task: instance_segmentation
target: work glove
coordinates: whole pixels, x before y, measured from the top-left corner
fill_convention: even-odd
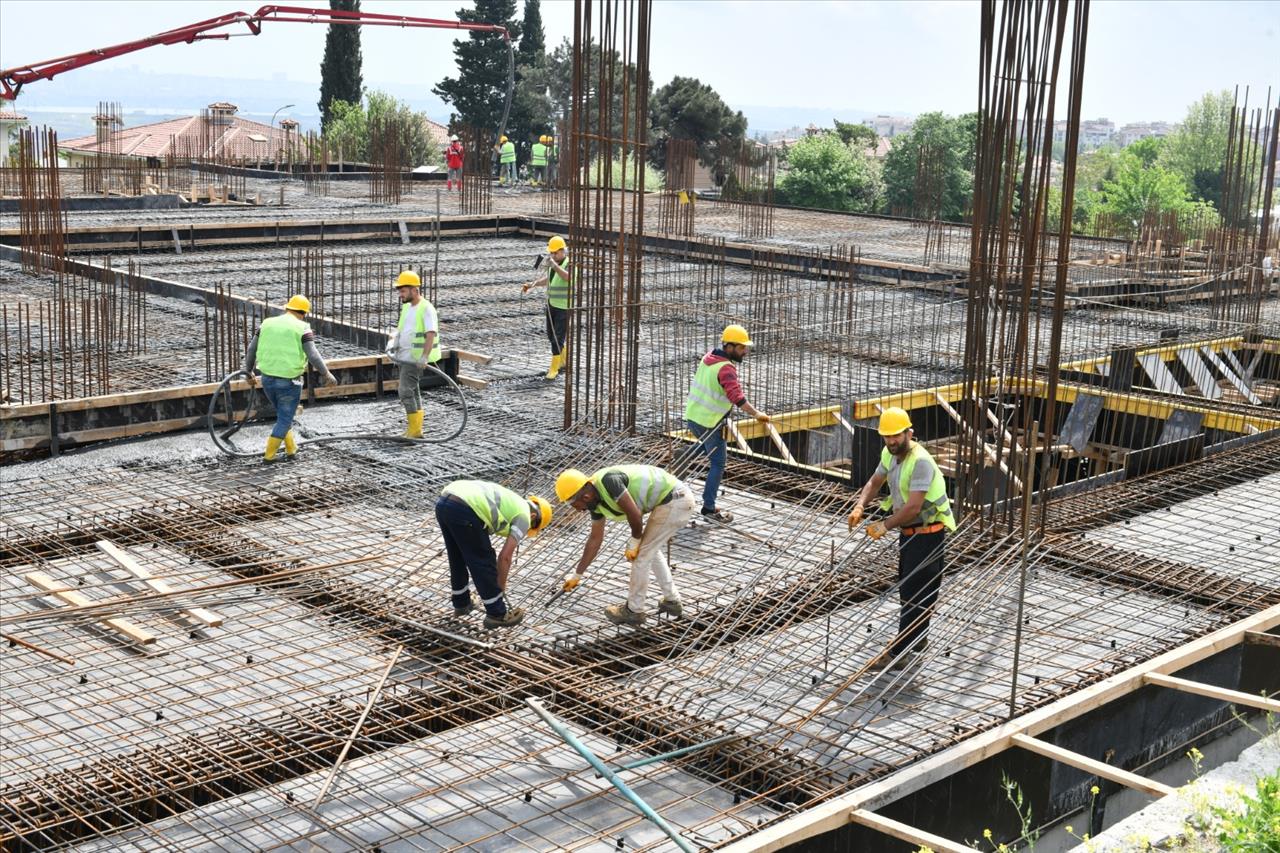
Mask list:
[[[772,422],[771,416],[763,413],[758,413],[756,416],[756,420],[761,424],[768,424]]]
[[[571,572],[566,574],[562,588],[562,592],[570,592],[576,588],[582,582],[582,575],[575,572]]]
[[[861,503],[857,504],[848,516],[848,528],[851,530],[860,523],[863,518],[864,512],[864,508]]]
[[[624,553],[625,558],[629,561],[634,561],[638,556],[641,546],[641,539],[633,536],[629,540]]]
[[[866,534],[873,540],[878,540],[886,534],[887,530],[883,522],[877,521],[870,524],[866,527]]]
[[[330,372],[326,372],[323,381],[325,386],[334,386],[338,384],[336,377]]]
[[[248,373],[245,378],[245,381],[248,387],[252,389],[257,386],[257,377],[252,373]]]
[[[525,283],[527,284],[522,285],[521,291],[522,295],[527,294],[531,287],[531,284]]]

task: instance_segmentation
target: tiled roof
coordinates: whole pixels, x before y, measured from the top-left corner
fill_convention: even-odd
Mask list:
[[[10,122],[17,121],[27,121],[28,117],[14,111],[6,110],[0,110],[0,121]]]
[[[197,150],[206,140],[203,118],[192,116],[121,129],[114,133],[113,147],[117,142],[120,154],[135,157],[165,157],[176,140],[178,155],[223,156],[234,158],[274,157],[278,149],[285,147],[288,136],[282,129],[234,115],[228,124],[208,127],[207,150]],[[94,152],[98,150],[96,134],[60,142],[59,149],[69,151]],[[301,146],[301,140],[293,134],[294,146]]]

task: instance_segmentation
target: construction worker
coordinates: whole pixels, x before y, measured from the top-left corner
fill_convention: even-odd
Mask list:
[[[697,437],[700,451],[710,458],[710,466],[703,490],[701,514],[722,522],[732,522],[732,514],[717,508],[716,502],[726,462],[727,451],[723,425],[735,405],[764,425],[770,423],[771,418],[748,402],[739,382],[737,368],[754,344],[744,326],[733,324],[725,327],[721,336],[721,346],[703,355],[692,380],[685,408],[686,427]]]
[[[473,583],[485,609],[484,626],[488,629],[516,626],[523,618],[522,608],[507,608],[504,595],[514,550],[523,538],[535,535],[550,523],[552,512],[549,502],[535,494],[522,499],[517,493],[498,484],[480,480],[457,480],[445,486],[435,506],[435,514],[443,536],[450,566],[451,595],[455,617],[465,616],[474,610],[475,600],[468,587]],[[491,535],[506,537],[502,552],[496,555],[490,539]]]
[[[280,445],[284,444],[287,458],[291,460],[298,450],[291,426],[300,400],[303,383],[302,377],[308,363],[322,373],[325,386],[335,385],[337,381],[326,365],[315,344],[315,336],[305,318],[311,307],[310,301],[301,294],[290,297],[283,314],[265,319],[249,343],[242,368],[251,388],[257,383],[253,372],[255,366],[262,372],[261,383],[263,392],[276,411],[276,422],[267,441],[263,459],[267,462],[274,462]]]
[[[541,135],[531,147],[531,184],[537,186],[544,182],[547,163],[547,135]]]
[[[614,624],[641,625],[645,620],[650,571],[657,580],[663,594],[658,604],[658,611],[676,617],[682,616],[682,604],[664,553],[667,542],[696,515],[696,502],[685,485],[665,470],[650,465],[617,465],[598,470],[589,477],[577,469],[568,469],[560,474],[555,485],[557,498],[578,510],[590,512],[592,527],[577,567],[565,578],[563,589],[567,592],[577,587],[598,553],[603,538],[605,520],[627,522],[632,533],[623,555],[632,563],[627,602],[605,608],[605,617]]]
[[[402,305],[396,333],[388,344],[388,355],[399,365],[398,384],[398,396],[406,411],[407,425],[404,437],[419,439],[423,437],[424,410],[420,386],[420,379],[428,364],[436,363],[441,357],[437,312],[432,304],[421,295],[420,277],[410,269],[399,274],[394,285]]]
[[[455,180],[457,181],[459,192],[462,188],[464,155],[465,151],[456,134],[455,134],[450,137],[450,144],[444,150],[447,169],[447,189],[451,191]]]
[[[558,235],[550,238],[547,245],[548,259],[548,271],[538,279],[522,286],[522,294],[533,288],[546,286],[548,290],[545,311],[546,317],[545,328],[551,347],[551,363],[545,379],[554,380],[565,365],[568,327],[568,313],[572,303],[572,292],[571,265],[567,258],[567,244],[564,238]]]
[[[870,670],[901,669],[917,662],[927,646],[927,634],[930,618],[936,603],[944,570],[944,546],[946,533],[956,528],[943,477],[935,461],[925,449],[913,440],[912,422],[907,412],[899,407],[887,407],[881,413],[878,430],[884,442],[879,465],[862,490],[848,519],[850,530],[861,521],[864,511],[887,481],[890,495],[880,502],[880,508],[891,515],[867,526],[866,535],[877,541],[890,530],[899,530],[899,592],[901,605],[898,634],[888,648],[869,663]]]
[[[515,145],[503,134],[499,139],[496,149],[499,155],[499,184],[507,183],[514,187],[517,179],[516,166],[516,154]]]

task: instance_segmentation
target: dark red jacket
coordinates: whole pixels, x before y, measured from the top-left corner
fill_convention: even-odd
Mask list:
[[[717,348],[709,352],[704,356],[703,363],[709,366],[722,362],[729,362],[728,366],[719,370],[718,379],[729,401],[736,406],[740,406],[747,400],[741,387],[736,370],[736,365],[721,349]]]

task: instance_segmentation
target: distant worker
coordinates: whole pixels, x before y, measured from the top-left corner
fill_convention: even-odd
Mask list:
[[[721,336],[721,346],[706,353],[702,358],[693,377],[687,399],[685,413],[686,427],[697,437],[700,451],[709,457],[710,465],[703,490],[701,514],[721,522],[732,522],[732,514],[717,508],[716,503],[726,463],[727,451],[723,425],[735,405],[762,424],[770,424],[771,418],[748,402],[739,382],[736,366],[747,356],[753,344],[744,326],[733,324],[725,327]]]
[[[557,181],[559,153],[555,138],[553,134],[548,134],[546,139],[547,151],[547,172],[546,181],[548,185],[555,186]]]
[[[548,271],[538,279],[523,286],[522,293],[527,293],[530,289],[544,286],[548,288],[545,311],[545,330],[551,346],[551,363],[545,379],[554,380],[564,366],[567,355],[568,313],[572,303],[572,288],[571,265],[567,258],[567,244],[563,237],[557,235],[550,238],[547,245],[548,259]]]
[[[541,135],[531,147],[531,176],[530,183],[536,187],[545,182],[547,161],[547,135]]]
[[[398,396],[406,411],[407,427],[404,438],[422,439],[424,412],[420,384],[421,378],[428,365],[439,361],[441,354],[437,313],[433,305],[421,295],[420,277],[410,269],[400,272],[395,284],[402,306],[395,335],[389,343],[388,354],[399,365],[398,382]]]
[[[913,439],[912,423],[907,412],[899,407],[887,407],[881,413],[878,430],[884,442],[878,467],[863,488],[848,519],[850,530],[862,520],[864,509],[888,482],[890,495],[881,501],[880,508],[892,514],[867,526],[866,534],[876,541],[890,530],[899,529],[899,594],[901,603],[898,634],[888,648],[869,663],[870,670],[901,669],[917,662],[926,648],[929,622],[937,601],[944,569],[945,534],[956,529],[943,475],[932,456]]]
[[[484,626],[488,629],[516,626],[523,618],[522,608],[508,609],[504,596],[514,551],[522,538],[535,535],[549,524],[553,513],[549,502],[535,494],[524,498],[515,492],[498,484],[480,480],[457,480],[445,486],[435,506],[435,514],[442,533],[450,567],[451,596],[455,616],[464,617],[474,610],[475,602],[469,587],[474,584],[485,610]],[[496,557],[490,535],[506,537],[502,551]]]
[[[263,458],[267,462],[274,462],[280,445],[284,444],[287,458],[291,459],[297,452],[296,441],[291,428],[301,396],[304,372],[308,363],[316,370],[323,373],[324,385],[333,386],[337,381],[327,367],[315,344],[315,336],[305,318],[311,307],[310,301],[303,295],[294,295],[288,301],[283,314],[265,319],[259,330],[249,342],[242,368],[251,387],[255,385],[254,366],[261,371],[261,388],[276,412],[276,422],[267,441]]]
[[[499,184],[507,183],[513,187],[517,181],[516,162],[516,152],[514,143],[509,140],[507,136],[501,135],[496,149],[499,155]]]
[[[683,483],[663,469],[647,465],[616,465],[598,470],[589,477],[579,470],[569,469],[560,474],[555,485],[557,498],[581,511],[588,511],[592,519],[592,527],[577,567],[565,578],[563,589],[568,592],[577,587],[596,557],[603,539],[605,520],[628,523],[632,534],[623,555],[632,563],[627,602],[605,607],[605,617],[614,624],[641,625],[645,620],[650,571],[655,576],[663,594],[658,604],[658,611],[678,618],[683,614],[682,605],[665,554],[667,544],[696,514],[696,502]]]
[[[459,191],[461,191],[463,178],[464,148],[456,134],[451,136],[450,145],[444,149],[447,169],[447,189],[451,191],[455,180],[457,181]]]

